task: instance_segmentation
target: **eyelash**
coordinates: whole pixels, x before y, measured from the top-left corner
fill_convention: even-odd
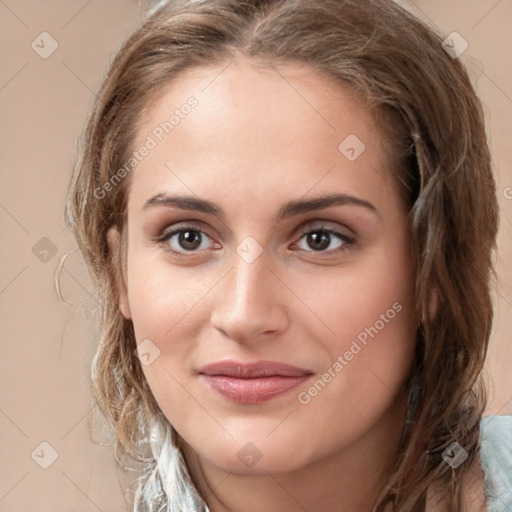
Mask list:
[[[316,254],[335,254],[347,252],[353,249],[356,241],[354,238],[329,228],[322,225],[318,227],[303,229],[300,231],[298,241],[293,243],[295,245],[303,239],[306,235],[317,233],[329,234],[340,241],[342,245],[336,249],[318,251],[310,250],[303,250],[304,252]],[[189,255],[197,254],[200,250],[195,250],[189,251],[172,249],[168,243],[173,236],[187,231],[198,233],[212,240],[209,235],[199,228],[191,225],[183,225],[171,230],[165,230],[156,238],[156,242],[162,245],[166,251],[175,255],[186,257]]]

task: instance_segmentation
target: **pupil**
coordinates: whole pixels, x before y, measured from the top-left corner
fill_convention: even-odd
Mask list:
[[[312,249],[317,250],[321,250],[325,249],[329,246],[330,240],[330,234],[323,232],[317,232],[308,235],[308,243]]]
[[[201,240],[201,236],[199,232],[195,231],[186,231],[179,234],[179,243],[184,249],[188,250],[192,250],[197,248],[200,244]]]

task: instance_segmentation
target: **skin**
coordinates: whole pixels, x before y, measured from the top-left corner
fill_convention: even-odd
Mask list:
[[[406,224],[408,212],[392,175],[392,165],[370,112],[349,90],[303,65],[289,64],[271,67],[236,59],[228,65],[187,70],[146,109],[133,146],[138,148],[168,115],[193,95],[199,103],[138,165],[130,177],[123,267],[118,267],[121,313],[133,321],[137,343],[149,338],[161,354],[143,370],[160,408],[179,434],[191,477],[214,512],[369,510],[396,453],[405,418],[406,400],[403,388],[412,360],[417,323],[413,300],[414,270],[408,248]],[[260,405],[233,404],[211,391],[197,374],[200,367],[224,359],[280,361],[306,369],[314,374],[306,384]],[[297,399],[349,349],[354,339],[397,302],[402,308],[307,405]],[[284,203],[333,193],[349,194],[372,204],[375,210],[352,204],[336,205],[275,220]],[[143,206],[158,194],[191,196],[211,201],[224,210],[224,217],[162,204]],[[187,226],[203,234],[199,248],[188,250],[179,244],[178,234],[162,242],[161,236],[167,229]],[[316,233],[322,227],[354,238],[350,245],[332,235],[327,249],[314,251],[304,233]],[[365,143],[364,153],[350,162],[337,147],[351,133]],[[250,235],[263,251],[251,264],[243,260],[235,249]],[[252,468],[243,464],[236,455],[250,441],[261,458]],[[109,240],[113,252],[121,249],[120,235],[111,229]]]

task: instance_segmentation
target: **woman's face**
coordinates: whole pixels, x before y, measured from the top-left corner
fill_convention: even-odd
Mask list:
[[[202,461],[237,474],[290,471],[350,449],[391,425],[400,432],[404,414],[403,386],[412,361],[417,322],[413,304],[413,269],[406,229],[407,209],[391,176],[397,171],[389,160],[372,116],[343,85],[334,84],[308,67],[292,64],[264,68],[242,60],[227,65],[183,72],[146,111],[133,146],[138,161],[129,178],[126,265],[121,292],[120,310],[133,324],[145,375],[162,412]]]

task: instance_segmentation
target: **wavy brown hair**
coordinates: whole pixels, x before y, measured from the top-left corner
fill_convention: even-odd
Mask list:
[[[115,269],[116,256],[110,253],[106,233],[112,226],[124,231],[129,175],[101,199],[97,192],[123,165],[131,151],[138,124],[144,109],[186,68],[216,64],[223,66],[235,57],[258,60],[270,66],[283,62],[301,62],[356,92],[374,112],[394,168],[397,188],[410,206],[409,229],[416,274],[415,293],[418,318],[424,319],[417,332],[416,355],[411,369],[409,414],[393,470],[373,509],[381,512],[389,502],[395,512],[420,509],[428,487],[435,483],[445,493],[449,511],[461,511],[463,478],[479,455],[479,424],[485,405],[485,393],[480,377],[491,331],[493,314],[490,292],[498,218],[496,193],[482,109],[463,64],[443,51],[441,37],[392,0],[175,0],[164,3],[125,41],[112,62],[97,95],[81,139],[80,155],[72,176],[65,215],[90,270],[100,303],[101,332],[91,378],[98,406],[116,430],[116,459],[121,463],[126,455],[145,461],[139,447],[146,432],[146,416],[159,411],[134,352],[136,345],[132,323],[119,313]],[[455,440],[470,454],[459,469],[452,469],[440,455]],[[437,297],[437,312],[429,308],[433,294]]]

